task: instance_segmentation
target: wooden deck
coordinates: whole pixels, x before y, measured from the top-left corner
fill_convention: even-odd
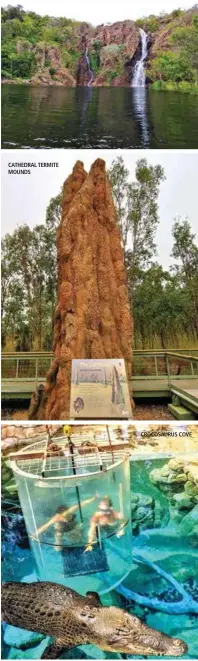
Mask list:
[[[130,389],[133,394],[135,400],[146,399],[160,399],[165,398],[171,400],[173,395],[178,396],[182,403],[196,413],[198,413],[198,378],[194,377],[188,378],[180,377],[171,379],[170,377],[165,376],[163,377],[142,377],[144,378],[135,377],[130,384]],[[2,401],[17,400],[28,400],[29,401],[38,384],[44,382],[44,380],[26,379],[15,379],[11,380],[2,380]]]
[[[41,382],[37,382],[34,380],[21,380],[23,379],[15,380],[17,379],[9,380],[3,380],[2,378],[1,385],[1,395],[2,401],[7,400],[30,400],[33,392],[35,391],[36,387]]]
[[[137,378],[129,384],[130,388],[133,393],[135,398],[169,397],[170,393],[168,381],[167,377],[155,379],[153,376],[150,380],[148,376],[146,379]],[[38,381],[34,379],[30,380],[17,379],[9,380],[2,380],[2,400],[17,399],[30,399],[32,394],[40,383],[44,383],[44,380]]]
[[[171,394],[177,397],[180,402],[194,413],[198,414],[198,380],[197,378],[193,380],[189,379],[184,380],[184,382],[179,381],[172,381],[171,386]]]

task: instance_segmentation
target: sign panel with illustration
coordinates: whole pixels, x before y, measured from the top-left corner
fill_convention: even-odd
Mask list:
[[[72,363],[71,398],[70,409],[70,418],[89,419],[127,419],[132,418],[132,414],[131,407],[128,384],[125,367],[124,359],[74,359]]]

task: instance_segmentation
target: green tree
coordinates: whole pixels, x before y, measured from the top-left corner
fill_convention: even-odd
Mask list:
[[[114,198],[118,215],[118,223],[120,228],[125,255],[125,262],[127,270],[129,291],[131,306],[132,308],[133,292],[140,270],[147,267],[156,253],[155,236],[156,231],[159,220],[158,211],[158,197],[161,182],[164,180],[164,169],[159,165],[155,166],[149,165],[145,158],[138,160],[135,172],[135,180],[131,182],[128,181],[128,171],[124,165],[123,157],[118,157],[112,164],[109,173]]]
[[[45,224],[36,225],[32,231],[27,225],[20,226],[11,235],[7,234],[2,242],[2,336],[4,344],[6,337],[11,336],[12,347],[26,350],[26,346],[29,350],[34,347],[40,349],[52,349],[53,321],[56,298],[57,279],[56,268],[56,229],[60,222],[61,217],[62,195],[62,190],[57,196],[51,199],[46,210]]]
[[[53,230],[54,232],[58,226],[60,224],[62,211],[62,207],[63,189],[62,189],[58,195],[50,200],[49,204],[46,210],[46,226],[49,231]]]
[[[128,217],[128,186],[129,188],[128,179],[129,173],[128,169],[124,166],[124,160],[122,156],[118,156],[112,163],[108,173],[110,181],[112,188],[113,196],[117,211],[117,215],[118,223],[120,229],[123,247],[125,252],[126,250],[127,241],[130,225],[130,221]]]
[[[184,26],[176,27],[171,35],[169,39],[170,43],[174,44],[177,48],[179,47],[181,51],[181,55],[187,59],[189,63],[189,67],[194,68],[198,71],[198,15],[194,15],[191,26]]]
[[[185,290],[187,297],[191,303],[191,309],[190,318],[194,333],[198,338],[198,248],[195,242],[195,234],[192,233],[190,224],[188,219],[182,220],[181,218],[177,218],[174,222],[172,231],[174,243],[173,242],[172,257],[178,261],[173,267],[173,271],[176,275],[182,289]]]
[[[183,81],[187,81],[191,83],[195,82],[195,72],[192,67],[192,64],[187,53],[186,52],[176,53],[171,51],[167,51],[158,55],[153,61],[151,70],[149,70],[149,75],[153,80],[160,79],[167,81],[172,81],[176,83]]]

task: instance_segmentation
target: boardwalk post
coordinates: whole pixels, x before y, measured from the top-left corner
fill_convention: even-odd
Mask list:
[[[191,368],[191,372],[194,377],[194,369],[193,360],[190,361]]]
[[[166,371],[169,379],[170,374],[169,371],[169,359],[167,353],[165,355],[166,367]]]
[[[154,358],[155,360],[155,364],[156,376],[158,377],[159,376],[158,371],[157,358],[156,354]]]
[[[19,360],[17,357],[16,366],[16,379],[18,379],[19,367]]]

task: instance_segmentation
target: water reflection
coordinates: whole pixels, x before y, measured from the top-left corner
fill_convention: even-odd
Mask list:
[[[47,88],[18,85],[3,85],[2,94],[2,147],[7,148],[96,148],[106,148],[110,149],[123,148],[194,148],[198,147],[198,109],[197,98],[192,95],[173,92],[156,92],[143,87],[113,88],[80,87],[76,88],[54,87]]]
[[[82,127],[85,122],[88,109],[90,103],[92,99],[93,92],[93,88],[89,86],[88,86],[84,88],[83,89],[83,94],[81,100],[82,101],[81,106],[81,119],[80,124]]]
[[[139,126],[140,131],[141,143],[143,147],[149,147],[150,140],[149,131],[148,113],[147,100],[147,91],[146,87],[138,86],[140,87],[132,87],[132,109],[135,117]]]

